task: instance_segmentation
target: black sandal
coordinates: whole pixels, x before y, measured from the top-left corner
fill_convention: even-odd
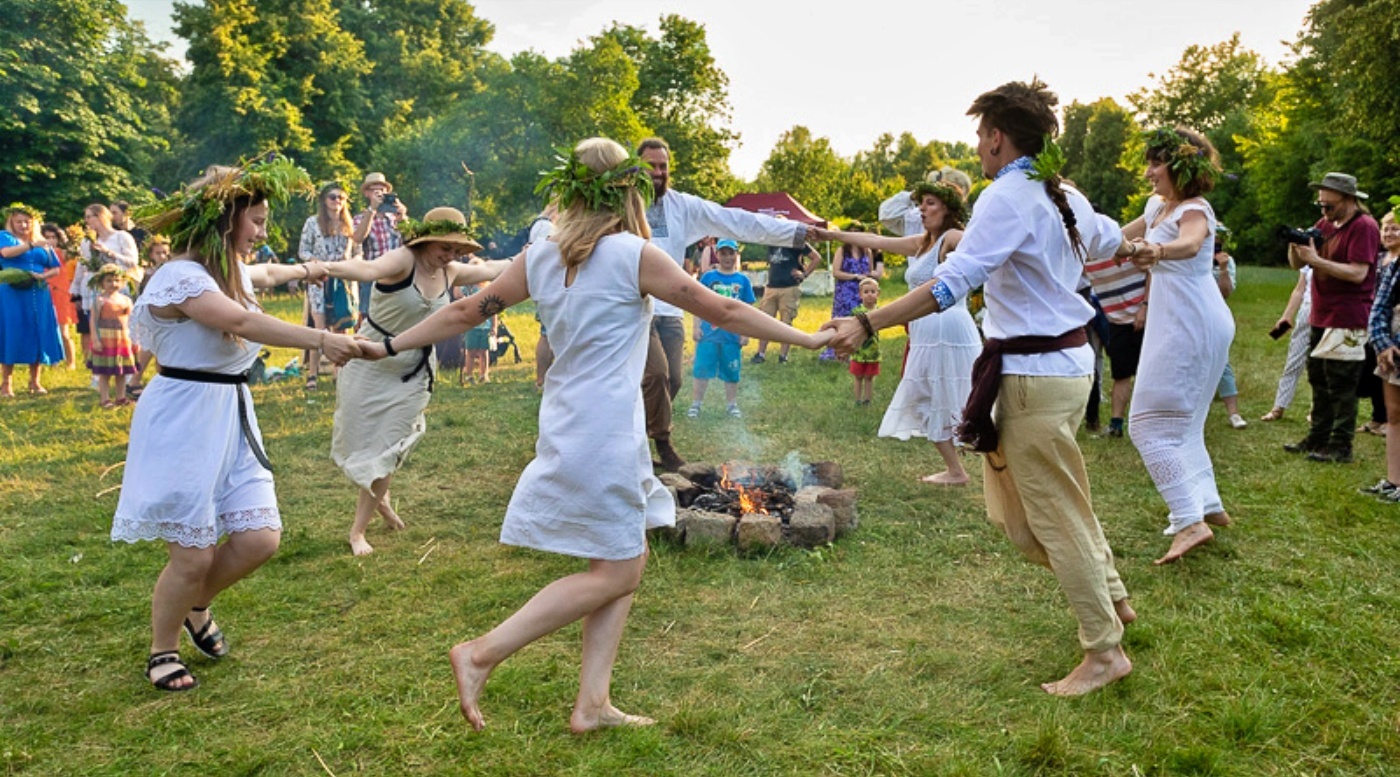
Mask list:
[[[200,630],[196,631],[193,625],[187,617],[184,622],[184,628],[196,648],[207,657],[213,659],[221,658],[229,653],[229,649],[222,632],[215,623],[211,615],[209,619]],[[192,608],[192,612],[205,612],[209,608]]]
[[[192,674],[181,660],[177,651],[167,651],[159,653],[149,655],[146,671],[146,679],[158,690],[169,692],[179,692],[191,690],[199,686],[199,681]],[[175,664],[178,668],[157,678],[151,676],[152,670],[167,664]],[[193,681],[188,685],[181,686],[176,684],[185,678],[189,678]]]

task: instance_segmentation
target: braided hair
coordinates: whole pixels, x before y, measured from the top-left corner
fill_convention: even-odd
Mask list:
[[[1058,105],[1058,97],[1036,76],[1029,82],[1010,82],[977,97],[967,112],[969,116],[979,117],[987,126],[1005,134],[1020,152],[1033,156],[1038,154],[1044,149],[1046,137],[1052,138],[1059,133],[1059,124],[1053,108]],[[1043,179],[1045,192],[1060,213],[1073,250],[1081,259],[1087,254],[1077,226],[1077,220],[1062,186],[1063,179],[1057,174]]]

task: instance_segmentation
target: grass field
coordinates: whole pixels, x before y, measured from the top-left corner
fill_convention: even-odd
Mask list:
[[[901,337],[885,336],[886,363],[873,408],[853,407],[848,374],[799,351],[791,364],[744,365],[741,422],[723,416],[719,386],[712,387],[702,419],[676,418],[677,447],[693,460],[805,458],[839,460],[860,494],[861,528],[831,546],[750,556],[656,545],[619,656],[613,689],[617,706],[658,718],[657,727],[574,737],[566,729],[577,681],[578,628],[568,628],[525,649],[497,670],[482,700],[489,728],[473,735],[458,714],[446,650],[489,628],[578,561],[499,546],[499,523],[517,475],[532,455],[538,402],[530,359],[536,330],[528,305],[506,315],[528,360],[498,369],[492,384],[463,388],[441,380],[429,411],[429,432],[392,489],[405,532],[371,531],[374,555],[352,558],[346,540],[356,494],[328,459],[334,384],[308,395],[297,383],[259,387],[255,399],[277,476],[286,532],[278,556],[214,604],[234,652],[219,663],[190,660],[203,686],[190,694],[160,694],[143,680],[151,585],[164,560],[163,547],[113,545],[108,538],[131,410],[99,411],[85,373],[49,372],[47,397],[21,396],[0,405],[0,775],[1233,775],[1400,775],[1400,509],[1355,493],[1383,475],[1383,439],[1359,436],[1354,465],[1319,465],[1283,453],[1280,446],[1303,436],[1307,386],[1283,422],[1263,424],[1286,345],[1266,338],[1294,279],[1287,271],[1244,268],[1232,305],[1240,328],[1233,354],[1248,430],[1231,430],[1217,404],[1206,432],[1223,495],[1236,524],[1183,563],[1156,569],[1166,511],[1129,440],[1082,437],[1099,513],[1140,616],[1124,639],[1136,671],[1105,691],[1075,701],[1047,697],[1037,683],[1060,677],[1079,660],[1074,622],[1051,574],[1030,565],[985,521],[976,461],[973,488],[944,492],[917,482],[938,460],[930,444],[875,439],[882,411],[897,382]],[[826,318],[829,298],[805,301],[798,325],[811,330]],[[290,317],[296,303],[284,299],[270,308]]]

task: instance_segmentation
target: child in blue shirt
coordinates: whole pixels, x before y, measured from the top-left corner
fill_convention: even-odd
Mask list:
[[[694,389],[693,402],[687,413],[688,418],[698,418],[709,380],[717,377],[724,383],[728,415],[740,419],[741,413],[737,404],[737,390],[740,377],[741,351],[748,338],[714,327],[709,323],[696,318],[693,322],[693,338],[697,343],[693,367]],[[723,296],[737,299],[752,305],[756,299],[750,281],[738,269],[738,245],[733,239],[719,240],[715,248],[718,267],[708,271],[699,278],[700,284]]]

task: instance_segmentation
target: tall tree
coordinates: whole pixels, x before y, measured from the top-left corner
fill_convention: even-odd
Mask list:
[[[798,124],[781,136],[763,164],[755,182],[755,187],[761,190],[787,192],[814,213],[826,219],[842,214],[842,183],[850,174],[850,165],[833,150],[828,139],[823,137],[814,137],[808,128]]]
[[[1065,174],[1101,212],[1117,218],[1128,204],[1129,197],[1141,188],[1136,159],[1131,167],[1122,164],[1125,153],[1139,129],[1131,115],[1111,98],[1103,98],[1088,105],[1075,102],[1066,107],[1064,126],[1061,142],[1066,154]]]

